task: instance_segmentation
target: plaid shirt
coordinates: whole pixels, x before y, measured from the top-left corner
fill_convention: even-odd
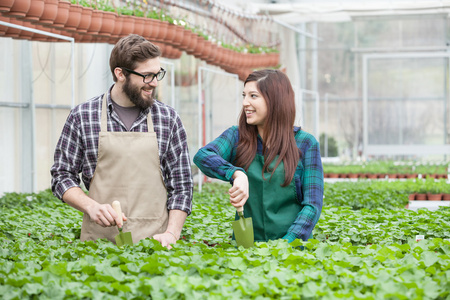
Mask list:
[[[319,144],[315,138],[310,134],[295,126],[294,130],[295,138],[298,148],[302,151],[301,163],[298,164],[294,176],[297,198],[302,208],[298,214],[296,219],[290,227],[284,238],[291,242],[297,238],[304,240],[310,238],[312,231],[319,219],[321,213],[323,201],[324,179]],[[241,168],[231,165],[236,156],[236,150],[239,138],[238,126],[233,126],[225,131],[215,140],[199,150],[194,157],[194,162],[207,176],[223,180],[232,182],[232,176],[237,169],[246,172]],[[257,153],[262,156],[262,140],[258,135],[257,148]]]
[[[79,174],[81,173],[84,185],[89,190],[90,183],[96,168],[101,115],[101,106],[103,94],[77,106],[70,113],[63,128],[62,133],[56,147],[54,158],[54,164],[51,169],[52,179],[52,190],[55,196],[62,200],[62,195],[70,188],[80,186]],[[148,132],[147,123],[147,116],[150,110],[158,144],[160,162],[160,166],[168,194],[167,206],[169,210],[176,209],[191,213],[192,206],[193,184],[190,161],[187,143],[187,136],[180,118],[174,109],[156,100],[152,106],[142,111],[130,129],[131,132]],[[122,132],[128,131],[113,108],[110,95],[110,89],[107,93],[108,121],[108,131]]]

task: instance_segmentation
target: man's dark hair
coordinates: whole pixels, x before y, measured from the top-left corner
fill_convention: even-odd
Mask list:
[[[134,70],[137,64],[144,61],[161,56],[161,52],[158,46],[155,45],[141,36],[135,34],[131,34],[127,36],[120,39],[116,44],[113,49],[111,53],[110,60],[110,67],[113,77],[114,82],[116,82],[117,78],[114,73],[115,68],[118,67],[128,68],[129,69]]]

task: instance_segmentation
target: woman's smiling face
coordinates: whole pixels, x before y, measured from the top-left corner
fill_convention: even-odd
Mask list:
[[[263,132],[264,126],[267,116],[267,105],[265,100],[258,90],[256,81],[250,81],[245,84],[243,92],[243,107],[246,118],[248,124],[257,126],[259,134],[263,137]]]

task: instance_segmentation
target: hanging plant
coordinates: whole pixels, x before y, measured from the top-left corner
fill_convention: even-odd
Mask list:
[[[73,4],[78,4],[86,7],[90,7],[97,10],[107,11],[111,12],[115,12],[115,10],[113,4],[111,4],[110,0],[71,0],[72,5]]]
[[[149,18],[154,19],[161,20],[162,16],[161,18],[161,11],[159,11],[155,8],[157,7],[153,7],[153,9],[148,10],[146,13],[146,17]]]

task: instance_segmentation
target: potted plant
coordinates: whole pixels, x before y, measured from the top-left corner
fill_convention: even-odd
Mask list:
[[[443,179],[438,180],[434,180],[430,179],[427,183],[429,188],[429,193],[427,194],[428,198],[428,200],[432,200],[437,201],[443,200],[443,196],[445,192],[446,193],[450,192],[450,185]]]
[[[425,183],[425,180],[421,179],[416,179],[415,181],[414,190],[416,194],[415,200],[427,200],[427,194],[428,190]]]

